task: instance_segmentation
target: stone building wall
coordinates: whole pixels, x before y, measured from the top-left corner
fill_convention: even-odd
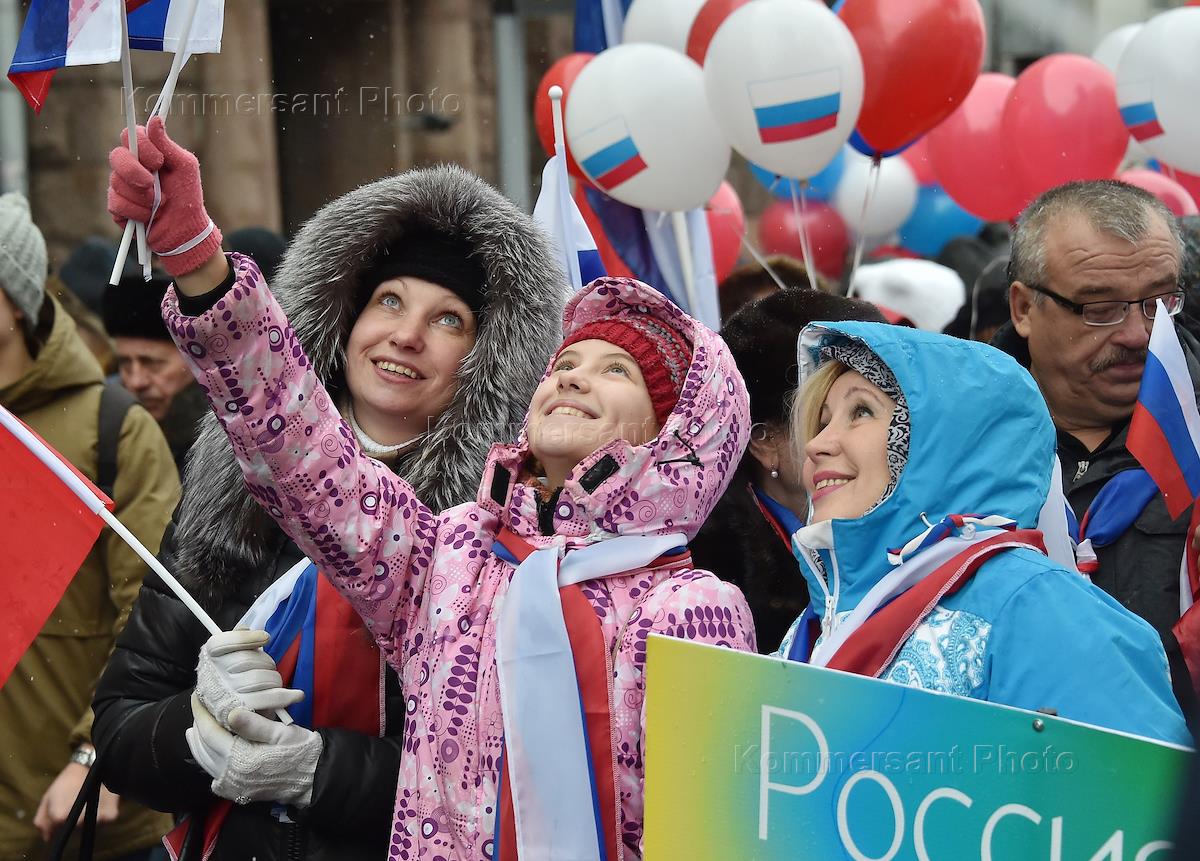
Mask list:
[[[325,202],[365,182],[412,166],[454,161],[496,181],[495,86],[491,2],[479,0],[227,0],[222,54],[192,58],[181,77],[169,125],[173,138],[196,152],[202,164],[207,207],[226,233],[241,226],[260,225],[292,232]],[[28,115],[30,194],[36,219],[46,233],[53,265],[60,265],[71,248],[88,235],[120,236],[104,209],[109,154],[124,127],[119,64],[65,69],[57,75],[48,104],[40,116]],[[135,100],[143,123],[170,66],[170,55],[134,53]]]

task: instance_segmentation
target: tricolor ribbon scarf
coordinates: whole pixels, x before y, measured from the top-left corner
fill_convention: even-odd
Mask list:
[[[1089,575],[1099,569],[1094,548],[1109,546],[1121,537],[1133,524],[1158,492],[1157,486],[1146,470],[1139,468],[1131,468],[1118,473],[1108,480],[1089,506],[1078,526],[1078,554],[1081,560],[1080,569]]]
[[[563,554],[558,544],[536,550],[507,529],[498,534],[493,553],[517,568],[498,611],[496,656],[504,732],[504,745],[492,857],[500,861],[553,859],[557,861],[617,861],[620,830],[610,709],[611,672],[610,660],[598,617],[578,584],[651,567],[690,567],[685,535],[620,536]]]
[[[872,587],[846,618],[831,629],[825,639],[818,643],[819,624],[811,603],[803,614],[787,657],[792,660],[873,677],[879,675],[894,659],[899,650],[942,598],[959,590],[990,557],[1007,550],[1021,548],[1047,553],[1041,533],[1036,530],[1017,530],[1015,522],[999,516],[950,515],[899,549],[889,551],[889,558],[897,566]]]
[[[337,727],[380,737],[385,727],[384,704],[384,679],[380,654],[355,611],[307,558],[276,580],[260,595],[238,623],[242,627],[265,630],[271,637],[264,650],[275,662],[285,685],[304,691],[304,699],[287,710],[296,723],[308,728]],[[218,799],[204,817],[202,860],[210,858],[233,803]],[[172,861],[180,859],[193,822],[188,816],[163,839]],[[288,814],[280,804],[272,812],[281,822]]]

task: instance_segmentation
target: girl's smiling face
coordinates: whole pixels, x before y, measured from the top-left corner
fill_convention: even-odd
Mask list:
[[[559,487],[574,466],[604,445],[616,439],[623,439],[633,445],[640,445],[653,439],[659,431],[652,402],[639,367],[627,351],[606,341],[591,339],[573,343],[556,357],[551,374],[540,383],[532,399],[527,430],[530,451],[540,464],[551,487]]]
[[[895,401],[859,373],[848,370],[834,381],[821,408],[817,434],[806,443],[803,480],[811,502],[811,522],[835,519],[853,519],[861,516],[879,502],[888,485],[887,440]]]

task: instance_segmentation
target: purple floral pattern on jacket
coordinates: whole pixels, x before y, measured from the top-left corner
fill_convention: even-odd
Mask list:
[[[639,447],[615,440],[588,457],[571,472],[551,514],[552,536],[539,528],[539,488],[520,480],[528,454],[523,431],[515,444],[492,447],[476,501],[437,514],[422,504],[404,481],[362,452],[316,375],[252,260],[233,254],[237,283],[210,311],[197,319],[181,316],[173,289],[164,301],[164,317],[229,436],[250,491],[353,604],[402,678],[407,717],[390,858],[491,859],[503,731],[495,661],[496,603],[507,591],[514,569],[490,552],[496,534],[505,526],[537,548],[558,542],[568,550],[616,535],[695,534],[723,492],[749,438],[749,408],[745,387],[724,343],[649,287],[628,279],[600,279],[576,295],[564,313],[565,332],[630,309],[663,317],[692,339],[694,355],[679,402],[655,439]],[[640,858],[643,814],[644,667],[646,636],[652,632],[749,651],[756,649],[751,615],[740,591],[706,571],[661,565],[581,585],[608,643],[614,754],[624,858]]]

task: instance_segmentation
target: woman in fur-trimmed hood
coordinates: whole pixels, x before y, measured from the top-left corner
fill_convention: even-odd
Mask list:
[[[272,286],[312,367],[353,423],[361,447],[405,479],[431,509],[439,510],[473,499],[491,442],[513,438],[548,357],[561,338],[562,280],[543,239],[531,221],[485,183],[459,167],[414,170],[366,185],[325,206],[295,237]],[[324,643],[354,641],[324,665],[342,691],[357,671],[358,703],[321,704],[322,653],[317,646],[311,726],[323,736],[307,806],[283,817],[271,802],[232,806],[212,795],[209,776],[193,761],[183,734],[193,723],[189,702],[197,682],[197,662],[209,636],[156,577],[149,576],[99,687],[95,703],[97,744],[111,749],[105,782],[115,790],[174,813],[225,818],[213,857],[379,858],[386,849],[400,755],[404,713],[399,682],[366,636],[331,638]],[[188,460],[182,502],[164,541],[164,562],[207,607],[223,630],[232,629],[270,586],[288,574],[311,586],[318,621],[328,601],[330,625],[362,629],[355,613],[302,563],[303,555],[248,493],[228,439],[213,415],[208,415]],[[285,679],[304,658],[303,637],[277,663]],[[200,830],[193,828],[183,855],[200,858]],[[413,282],[437,284],[442,294],[419,294]],[[455,361],[467,352],[451,379],[444,374],[447,356]],[[419,319],[416,335],[404,321]],[[402,424],[409,432],[389,437]]]

